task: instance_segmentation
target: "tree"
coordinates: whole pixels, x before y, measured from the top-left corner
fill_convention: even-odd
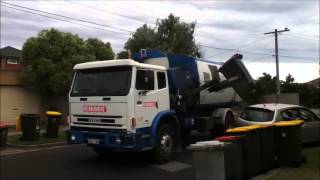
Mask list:
[[[45,97],[52,97],[56,95],[66,95],[69,90],[72,77],[72,70],[74,65],[76,64],[95,60],[95,56],[91,53],[84,40],[73,34],[65,32],[62,32],[56,29],[50,29],[48,30],[43,30],[35,37],[30,38],[24,43],[22,51],[22,64],[24,68],[20,74],[21,80],[27,86],[37,90]]]
[[[90,38],[86,40],[86,43],[89,49],[90,53],[94,54],[96,59],[99,60],[109,60],[114,59],[115,54],[114,53],[109,42],[105,43],[102,41],[96,38]]]
[[[284,93],[297,92],[298,88],[298,83],[294,83],[294,77],[290,74],[289,73],[286,77],[286,80],[282,82],[281,83],[281,91]]]
[[[290,84],[292,84],[294,81],[295,80],[293,76],[289,73],[286,77],[286,79],[285,83]]]
[[[274,93],[276,92],[276,78],[271,76],[271,75],[267,73],[263,73],[263,76],[259,77],[256,82],[257,86],[257,91],[258,91],[263,95]]]
[[[176,17],[172,14],[171,14],[165,19],[161,20],[157,22],[157,26],[156,41],[159,49],[168,52],[182,54],[187,55],[200,56],[199,49],[197,45],[195,44],[195,40],[193,35],[194,33],[196,23],[195,22],[191,23],[188,23],[180,22],[180,18]]]
[[[125,44],[125,46],[124,48],[128,50],[131,50],[131,52],[137,52],[141,49],[151,49],[156,48],[155,35],[156,35],[154,29],[151,29],[153,28],[147,26],[147,24],[144,24],[142,27],[138,28],[134,34],[133,33],[132,38],[129,38]]]
[[[263,76],[259,77],[256,81],[256,87],[255,92],[251,94],[250,99],[249,97],[248,101],[250,104],[255,104],[260,102],[263,96],[268,94],[275,93],[276,91],[276,78],[271,76],[271,75],[267,73],[263,73]]]
[[[125,49],[129,49],[133,52],[137,52],[141,49],[158,49],[164,51],[164,52],[175,53],[186,55],[190,55],[200,57],[201,55],[199,48],[195,43],[195,40],[193,35],[194,33],[196,23],[188,23],[180,22],[180,18],[176,17],[171,13],[167,18],[156,22],[156,27],[157,28],[153,29],[145,24],[142,27],[138,28],[131,38],[129,38],[125,45]]]
[[[128,52],[126,51],[122,51],[118,53],[116,58],[119,59],[127,59],[128,57]]]

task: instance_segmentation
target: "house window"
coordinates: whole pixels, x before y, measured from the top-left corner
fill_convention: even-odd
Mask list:
[[[19,64],[19,63],[18,59],[7,59],[7,64]]]

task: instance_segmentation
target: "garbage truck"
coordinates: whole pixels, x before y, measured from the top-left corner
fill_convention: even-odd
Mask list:
[[[191,131],[208,132],[214,133],[221,132],[230,127],[234,119],[231,107],[238,104],[243,99],[247,98],[254,87],[255,83],[242,62],[242,55],[236,54],[224,63],[216,62],[188,56],[171,53],[166,53],[156,50],[145,49],[133,54],[131,59],[111,60],[82,63],[74,66],[74,76],[69,95],[69,109],[70,127],[67,138],[70,144],[78,144],[85,143],[100,155],[105,155],[113,151],[148,151],[157,162],[162,163],[171,160],[176,151],[188,145],[188,139]]]

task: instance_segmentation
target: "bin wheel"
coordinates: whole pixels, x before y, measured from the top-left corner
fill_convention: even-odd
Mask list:
[[[169,161],[172,159],[176,148],[176,135],[174,132],[172,125],[168,124],[164,124],[160,126],[157,133],[157,134],[155,147],[152,152],[153,158],[155,161],[161,164]]]

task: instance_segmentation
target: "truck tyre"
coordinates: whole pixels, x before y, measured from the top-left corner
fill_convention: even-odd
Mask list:
[[[234,127],[235,121],[232,113],[230,112],[229,112],[226,114],[224,126],[224,131],[228,130],[229,129]]]
[[[215,124],[213,129],[209,130],[210,133],[213,138],[220,136],[224,134],[225,134],[226,130],[227,130],[234,127],[235,123],[234,117],[232,113],[233,112],[227,112],[226,117],[225,115],[225,120],[223,124]]]
[[[153,157],[156,162],[160,163],[164,163],[170,161],[173,157],[176,147],[176,141],[177,143],[176,135],[172,126],[173,125],[167,124],[161,124],[159,128],[157,134],[155,147],[153,150]]]
[[[105,148],[92,146],[92,148],[99,156],[106,157],[113,153],[113,150],[109,148]]]

